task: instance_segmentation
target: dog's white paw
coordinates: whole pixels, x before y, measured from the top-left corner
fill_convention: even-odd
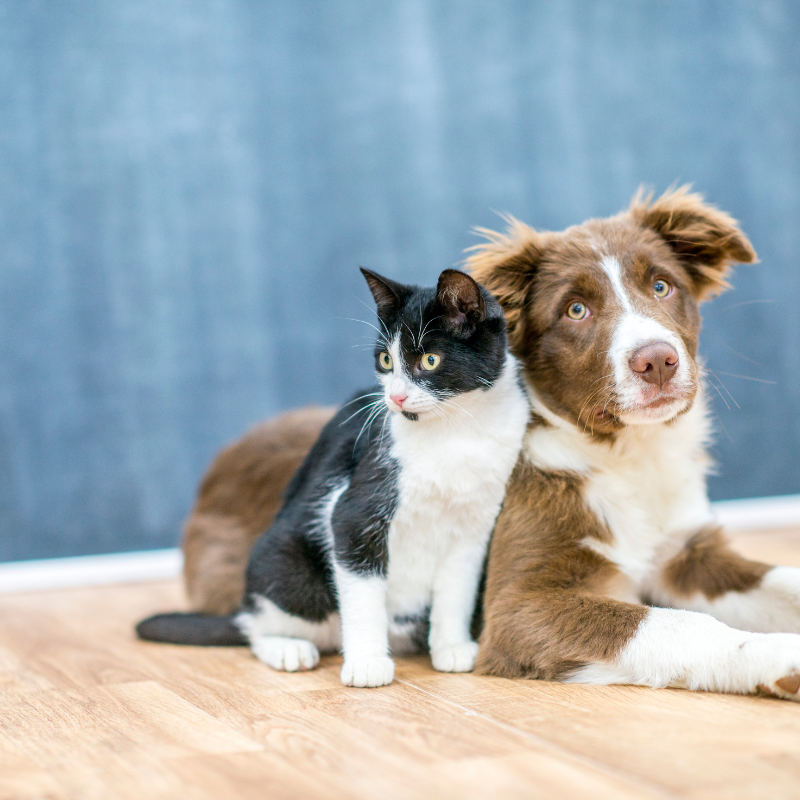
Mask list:
[[[750,688],[752,692],[796,701],[800,701],[800,635],[792,634],[766,634],[743,644],[742,651],[750,662],[751,673],[755,685]]]
[[[261,636],[251,640],[251,649],[255,656],[264,663],[277,670],[291,672],[313,669],[319,663],[320,655],[316,646],[310,641],[302,639],[274,636]]]
[[[346,658],[341,671],[341,680],[344,685],[362,688],[383,686],[391,683],[394,676],[394,664],[390,657],[381,656],[377,657]]]
[[[471,672],[474,666],[478,651],[478,643],[471,641],[450,645],[437,647],[431,651],[432,665],[437,671],[448,672]]]

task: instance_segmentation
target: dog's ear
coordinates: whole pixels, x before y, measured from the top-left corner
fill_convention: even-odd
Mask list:
[[[668,243],[687,271],[693,283],[696,297],[701,301],[708,299],[729,288],[727,278],[734,263],[753,263],[758,260],[754,249],[733,218],[705,202],[702,195],[690,192],[690,186],[686,185],[675,189],[670,189],[655,201],[640,188],[632,201],[629,212],[636,222],[655,231]]]
[[[521,343],[524,336],[522,311],[528,299],[530,289],[545,248],[545,236],[512,217],[507,216],[508,227],[505,234],[482,228],[474,228],[475,232],[487,240],[483,243],[469,248],[470,255],[465,262],[466,269],[497,298],[506,316],[510,343],[515,347]]]

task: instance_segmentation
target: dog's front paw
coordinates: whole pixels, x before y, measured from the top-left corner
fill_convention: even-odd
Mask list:
[[[437,647],[430,652],[434,669],[444,672],[471,672],[474,666],[478,651],[478,643],[471,641],[450,645]]]
[[[764,634],[747,642],[740,648],[743,654],[749,658],[752,673],[758,676],[751,692],[800,702],[800,636],[796,634]]]
[[[341,672],[341,680],[344,685],[362,688],[383,686],[391,683],[394,676],[394,664],[391,658],[383,656],[373,657],[345,659]]]
[[[800,671],[795,671],[779,678],[773,681],[769,684],[760,684],[756,687],[761,694],[797,701],[800,701]]]

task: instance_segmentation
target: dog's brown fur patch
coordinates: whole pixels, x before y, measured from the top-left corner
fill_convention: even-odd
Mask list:
[[[662,573],[662,580],[667,588],[678,596],[687,597],[700,592],[710,601],[729,592],[745,592],[758,586],[770,567],[744,558],[732,550],[719,527],[710,526],[698,532],[688,540],[683,550],[666,564]]]
[[[335,413],[335,409],[308,407],[284,414],[254,428],[237,441],[220,452],[211,464],[201,483],[195,505],[183,527],[184,579],[191,610],[212,614],[227,614],[238,608],[243,597],[246,565],[255,540],[271,525],[281,506],[284,489],[317,439],[323,427]]]
[[[567,472],[547,472],[532,467],[523,454],[513,474],[491,543],[484,607],[484,623],[476,671],[485,674],[555,680],[564,677],[588,662],[612,660],[635,632],[648,610],[643,606],[614,600],[606,596],[619,577],[617,567],[581,543],[586,536],[607,542],[611,534],[586,507],[581,494],[581,478]]]

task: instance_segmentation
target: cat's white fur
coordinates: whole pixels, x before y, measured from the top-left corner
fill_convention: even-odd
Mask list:
[[[364,687],[390,684],[395,670],[389,652],[400,652],[410,646],[408,617],[430,613],[429,645],[434,667],[441,671],[461,672],[473,669],[478,645],[470,637],[470,625],[486,549],[512,471],[516,463],[529,416],[529,404],[519,380],[517,361],[508,354],[501,374],[492,385],[442,401],[407,379],[408,371],[397,346],[389,348],[394,361],[394,371],[382,377],[389,409],[391,455],[399,464],[398,505],[388,533],[388,572],[386,578],[354,572],[335,562],[335,579],[340,612],[319,625],[290,616],[265,599],[260,600],[257,611],[239,615],[237,622],[251,640],[255,655],[278,670],[312,669],[319,660],[319,651],[342,647],[345,659],[341,675],[344,684]],[[320,508],[320,532],[332,544],[331,513],[346,484],[335,487]],[[420,415],[417,421],[406,419],[389,399],[392,381],[404,381],[409,400],[403,407]]]

